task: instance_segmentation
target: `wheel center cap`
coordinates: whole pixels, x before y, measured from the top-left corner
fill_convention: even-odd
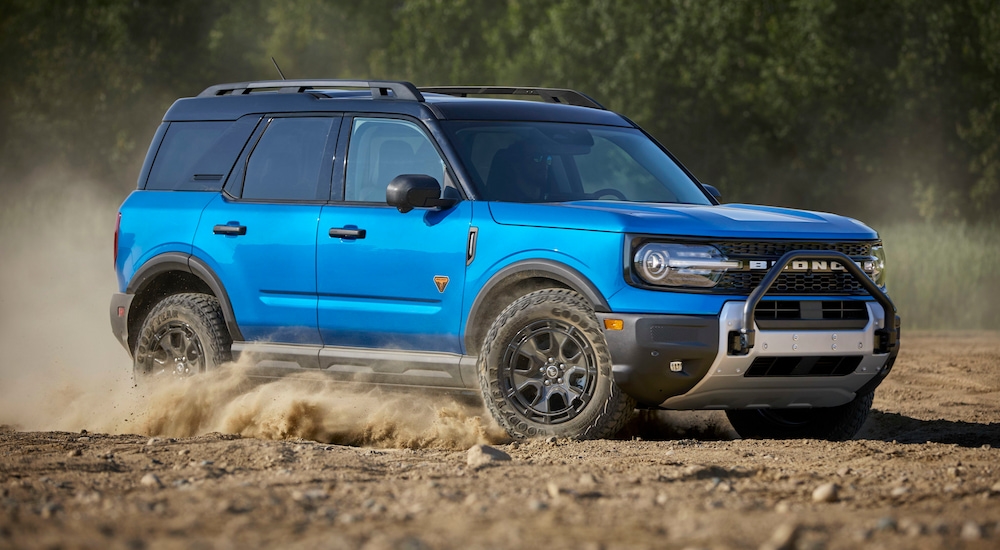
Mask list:
[[[545,370],[545,375],[549,378],[555,379],[560,375],[559,368],[554,365],[549,365]]]

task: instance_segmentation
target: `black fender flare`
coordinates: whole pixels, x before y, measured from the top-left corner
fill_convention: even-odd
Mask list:
[[[473,326],[486,302],[486,298],[496,286],[513,279],[518,280],[540,277],[556,280],[584,296],[592,305],[596,312],[610,312],[610,306],[600,290],[585,276],[574,268],[554,260],[540,259],[518,261],[499,270],[483,285],[472,304],[466,322],[463,338],[466,344],[467,353],[478,353],[471,348],[475,343],[467,341],[470,335],[474,333]]]
[[[202,260],[190,254],[175,252],[166,252],[152,258],[142,265],[133,275],[126,289],[126,293],[135,295],[142,291],[156,276],[169,271],[182,271],[192,274],[206,284],[219,301],[228,329],[233,340],[238,342],[243,339],[236,320],[228,294],[215,272]]]
[[[187,263],[191,254],[187,254],[176,252],[166,252],[153,257],[145,262],[132,276],[127,286],[126,291],[127,294],[137,294],[144,290],[149,283],[159,275],[171,271],[182,271],[192,273]]]

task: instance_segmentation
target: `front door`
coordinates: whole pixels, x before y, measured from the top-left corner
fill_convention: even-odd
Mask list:
[[[461,354],[460,329],[468,237],[471,223],[471,202],[463,201],[448,209],[415,209],[403,215],[385,202],[385,188],[399,174],[427,174],[442,182],[450,182],[442,158],[424,129],[412,120],[357,117],[351,122],[343,200],[323,206],[317,235],[318,319],[322,341],[326,346],[388,349]]]

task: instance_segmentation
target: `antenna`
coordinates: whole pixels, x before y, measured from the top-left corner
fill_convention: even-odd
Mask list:
[[[274,66],[282,80],[286,80],[286,78],[285,77],[273,56],[271,56],[271,60],[274,65]]]

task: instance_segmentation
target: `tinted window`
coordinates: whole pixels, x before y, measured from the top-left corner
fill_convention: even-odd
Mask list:
[[[630,145],[636,138],[632,137],[595,135],[593,146],[588,154],[575,157],[583,192],[598,198],[597,194],[610,189],[618,190],[627,197],[642,197],[646,200],[654,199],[658,202],[677,202],[676,198],[645,165],[644,158],[649,152]],[[670,161],[670,167],[676,169],[674,164]],[[614,197],[609,194],[603,198]],[[699,198],[704,197],[699,193]]]
[[[517,202],[553,202],[597,199],[702,204],[710,204],[709,200],[688,175],[654,142],[636,129],[578,124],[538,122],[452,122],[441,123],[472,177],[480,195],[487,200]]]
[[[247,199],[298,200],[326,200],[329,195],[329,181],[320,182],[324,165],[332,163],[332,159],[325,158],[328,138],[335,119],[327,117],[303,117],[299,118],[275,118],[271,120],[248,160],[241,197]]]
[[[386,119],[364,119],[358,118],[354,120],[349,150],[345,195],[345,201],[385,203],[386,197],[386,188],[393,178],[402,174],[416,174],[429,175],[444,183],[444,165],[437,151],[430,140],[417,125],[407,121]]]
[[[171,122],[156,154],[145,189],[153,190],[218,191],[221,187],[259,118],[246,117],[237,121],[189,122]]]

